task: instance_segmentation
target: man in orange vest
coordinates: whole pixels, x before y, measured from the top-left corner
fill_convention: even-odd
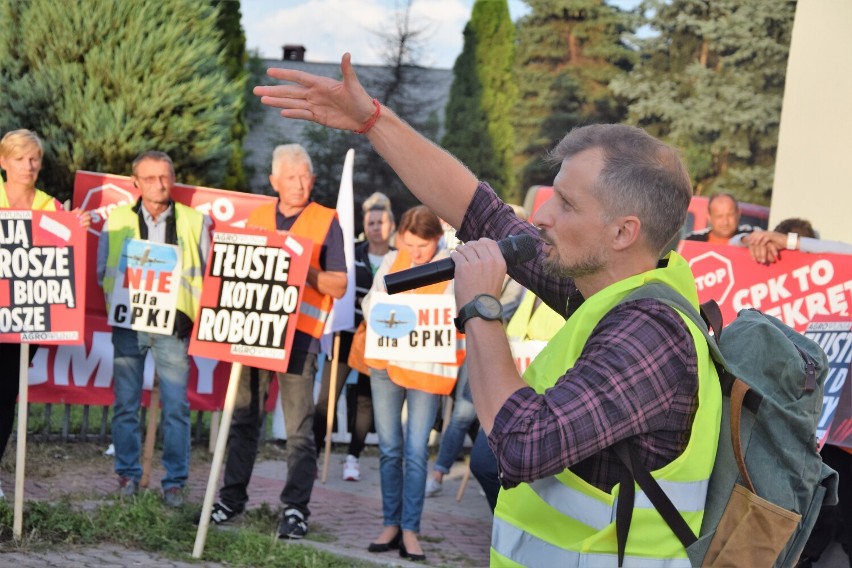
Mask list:
[[[294,234],[314,241],[305,290],[300,307],[287,373],[278,373],[279,389],[284,413],[287,436],[287,480],[280,496],[284,508],[278,528],[278,538],[301,539],[307,534],[308,505],[317,470],[317,459],[313,431],[314,404],[313,386],[321,335],[334,298],[342,298],[347,288],[347,272],[343,244],[343,234],[335,211],[311,201],[310,196],[315,180],[311,159],[303,147],[296,143],[275,147],[269,181],[280,197],[277,202],[259,207],[250,214],[247,225],[251,227]],[[262,409],[266,399],[272,372],[245,367],[233,416],[223,486],[211,513],[211,521],[220,524],[230,520],[243,511],[248,500],[247,489],[256,456],[259,431],[262,426]]]

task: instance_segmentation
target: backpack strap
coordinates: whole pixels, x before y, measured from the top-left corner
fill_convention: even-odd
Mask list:
[[[714,299],[702,304],[699,312],[679,293],[664,283],[652,282],[639,287],[623,299],[620,303],[650,298],[660,301],[689,318],[703,334],[712,358],[716,365],[723,393],[731,398],[731,436],[737,464],[743,479],[754,493],[753,486],[745,465],[740,434],[742,407],[746,407],[756,414],[763,397],[731,373],[719,348],[723,324],[722,312]],[[680,513],[644,465],[637,457],[633,443],[625,438],[611,447],[623,465],[619,496],[616,511],[616,530],[618,550],[618,566],[622,566],[634,504],[635,490],[633,486],[634,480],[640,487],[686,549],[698,540]]]
[[[730,397],[734,382],[738,380],[731,372],[719,348],[719,344],[723,330],[723,320],[720,308],[714,299],[700,305],[700,311],[696,311],[694,307],[678,292],[671,287],[661,282],[652,282],[641,286],[621,300],[619,304],[637,300],[650,298],[655,299],[678,311],[689,318],[703,334],[707,343],[709,351],[717,369],[723,394]],[[763,397],[750,388],[744,397],[743,405],[756,415]],[[709,334],[712,329],[713,335]]]
[[[614,451],[624,465],[622,472],[618,501],[616,507],[616,528],[618,548],[618,566],[622,567],[626,546],[626,542],[631,522],[635,496],[634,479],[686,549],[697,541],[697,537],[693,532],[674,505],[647,469],[640,461],[637,456],[633,445],[626,440],[621,440],[612,447]]]

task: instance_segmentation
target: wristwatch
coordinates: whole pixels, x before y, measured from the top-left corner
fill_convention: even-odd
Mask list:
[[[458,315],[454,320],[455,325],[459,332],[464,333],[464,327],[466,322],[473,317],[480,317],[486,320],[492,321],[501,319],[503,314],[503,309],[499,299],[489,294],[479,294],[471,301],[463,306],[459,311]]]

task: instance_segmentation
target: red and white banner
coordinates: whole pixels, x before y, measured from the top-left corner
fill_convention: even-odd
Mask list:
[[[226,232],[215,232],[200,301],[200,310],[194,326],[188,353],[222,361],[237,362],[250,366],[282,372],[287,370],[292,342],[295,333],[297,312],[305,285],[314,241],[292,235],[283,235],[273,232],[243,229],[232,229]]]
[[[86,308],[85,279],[87,268],[86,234],[75,213],[61,211],[1,210],[0,215],[0,342],[46,344],[78,344],[82,342]]]
[[[852,255],[813,254],[794,251],[783,251],[779,261],[770,265],[761,265],[752,259],[747,248],[688,241],[681,241],[680,252],[688,261],[693,273],[701,303],[713,298],[718,302],[726,323],[733,321],[740,310],[753,307],[778,318],[800,332],[804,332],[809,322],[819,315],[850,316],[852,303]]]
[[[113,401],[112,386],[112,348],[110,327],[107,323],[104,299],[96,278],[96,260],[98,237],[104,221],[116,206],[135,202],[140,194],[129,177],[81,171],[76,173],[73,205],[92,213],[92,226],[87,234],[85,282],[86,323],[82,346],[43,346],[37,352],[29,375],[30,387],[29,395],[31,402],[111,405]],[[233,227],[244,227],[251,211],[260,205],[272,201],[274,197],[177,184],[172,191],[172,198],[212,217],[214,231]],[[189,397],[191,408],[201,410],[221,410],[230,371],[230,364],[192,356],[193,365],[190,372]],[[154,367],[149,356],[145,374],[145,388],[150,390]]]

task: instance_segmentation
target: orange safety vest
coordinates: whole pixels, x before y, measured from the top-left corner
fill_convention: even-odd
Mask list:
[[[451,393],[456,383],[459,368],[465,359],[464,335],[458,333],[456,341],[456,363],[432,363],[392,361],[365,359],[367,366],[378,369],[386,369],[391,380],[400,387],[415,389],[435,394],[446,395]],[[411,267],[411,262],[409,253],[401,248],[387,273],[394,273]],[[431,294],[444,294],[450,282],[440,282],[422,287],[404,293]]]
[[[297,236],[308,238],[314,242],[310,262],[310,266],[321,272],[320,259],[321,248],[332,222],[337,215],[335,210],[310,202],[299,214],[289,232]],[[296,329],[318,340],[322,336],[326,320],[332,306],[333,298],[329,295],[322,294],[312,286],[305,285],[296,325]],[[277,202],[258,206],[248,217],[247,226],[276,231],[276,218]]]

